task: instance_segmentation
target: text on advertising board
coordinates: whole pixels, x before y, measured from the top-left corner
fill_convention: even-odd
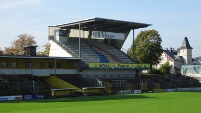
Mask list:
[[[96,38],[101,39],[99,38],[106,39],[115,39],[124,40],[124,36],[125,38],[124,33],[115,33],[111,32],[97,31],[92,31],[92,38]]]
[[[148,64],[131,64],[117,63],[89,63],[89,68],[96,69],[149,69],[150,67],[150,65]]]

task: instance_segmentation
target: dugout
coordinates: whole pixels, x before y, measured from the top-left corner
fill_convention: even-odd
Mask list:
[[[74,88],[62,88],[58,89],[51,89],[51,95],[54,97],[58,97],[71,96],[75,96],[76,92],[76,89]]]
[[[100,95],[104,94],[105,90],[105,87],[84,87],[82,88],[83,90],[83,95]]]

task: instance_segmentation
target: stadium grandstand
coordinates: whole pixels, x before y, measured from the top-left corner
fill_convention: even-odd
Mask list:
[[[71,57],[80,58],[79,69],[79,77],[91,86],[91,87],[96,88],[101,87],[105,88],[106,93],[112,94],[116,94],[119,90],[132,90],[136,89],[145,90],[149,90],[165,88],[182,87],[183,85],[190,86],[197,85],[200,83],[192,78],[180,76],[169,75],[163,76],[149,75],[151,76],[138,76],[142,69],[149,69],[150,66],[147,64],[138,64],[131,58],[127,55],[125,50],[122,47],[130,32],[133,34],[133,41],[134,39],[134,29],[144,28],[150,26],[150,24],[141,23],[100,18],[95,17],[90,19],[82,20],[70,23],[49,26],[49,41],[51,45],[50,52],[49,56],[54,56]],[[85,87],[85,89],[90,89],[90,87]],[[65,77],[68,78],[68,76]]]
[[[190,77],[179,75],[166,75],[161,76],[159,75],[139,76],[140,71],[151,68],[149,64],[139,64],[133,59],[128,56],[122,47],[130,32],[133,34],[133,41],[134,39],[134,30],[147,27],[151,25],[149,24],[117,20],[94,17],[94,18],[68,23],[51,26],[48,26],[48,42],[51,44],[50,49],[49,56],[36,56],[36,46],[24,47],[25,54],[12,56],[0,56],[0,96],[5,95],[26,95],[23,97],[30,97],[30,95],[40,95],[47,97],[84,95],[116,94],[123,90],[130,90],[128,91],[140,90],[145,92],[169,88],[186,87],[195,87],[200,86],[199,81]]]
[[[90,84],[94,87],[105,87],[103,79],[110,79],[116,81],[118,86],[120,83],[122,88],[126,85],[125,78],[132,78],[136,76],[139,72],[139,70],[144,69],[148,69],[150,65],[146,64],[135,64],[135,61],[128,56],[125,51],[123,51],[122,47],[129,34],[132,29],[134,34],[134,29],[144,28],[150,26],[150,24],[132,22],[116,20],[100,18],[92,18],[88,19],[70,23],[57,25],[53,26],[49,26],[49,41],[51,45],[50,52],[49,56],[53,56],[72,57],[79,58],[81,59],[79,67],[79,73],[83,80]]]

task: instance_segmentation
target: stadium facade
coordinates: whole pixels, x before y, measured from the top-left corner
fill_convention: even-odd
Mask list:
[[[93,18],[70,23],[57,25],[53,26],[49,26],[49,41],[51,45],[50,52],[49,56],[60,56],[77,57],[81,59],[80,65],[80,74],[84,80],[90,83],[95,87],[105,86],[102,83],[102,79],[120,79],[116,81],[118,85],[126,84],[125,80],[120,80],[123,78],[132,78],[139,74],[139,71],[143,69],[148,69],[150,66],[147,64],[136,64],[134,60],[129,57],[126,53],[122,51],[122,47],[130,32],[133,30],[134,35],[134,29],[142,28],[150,26],[150,24],[132,22],[116,20],[100,18]]]
[[[151,68],[149,64],[138,64],[123,51],[122,47],[130,32],[133,31],[133,41],[134,39],[134,30],[147,27],[151,25],[149,24],[117,20],[94,17],[94,18],[63,24],[48,26],[48,41],[50,44],[50,52],[48,57],[36,56],[36,47],[25,47],[25,55],[7,56],[0,56],[0,60],[1,64],[0,68],[0,86],[1,90],[0,95],[14,95],[41,94],[47,96],[83,95],[104,94],[116,94],[122,90],[137,91],[148,91],[156,89],[162,89],[175,87],[179,87],[184,85],[193,86],[198,85],[198,82],[195,80],[180,76],[171,76],[173,75],[161,76],[156,75],[150,76],[139,76],[140,71]]]

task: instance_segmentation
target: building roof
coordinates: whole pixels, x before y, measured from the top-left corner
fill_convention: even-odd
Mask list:
[[[90,29],[94,30],[98,30],[112,32],[121,32],[133,29],[143,28],[146,27],[151,26],[151,24],[140,23],[134,22],[125,21],[109,19],[94,17],[96,18],[87,19],[74,22],[63,24],[52,26],[48,26],[51,27],[58,27],[62,29],[79,29],[79,25],[80,23],[80,28],[84,30],[90,30]]]
[[[172,49],[173,50],[163,50],[165,54],[169,56],[172,60],[177,61],[183,62],[184,61],[181,56],[179,56],[177,55],[177,51]]]
[[[193,49],[190,45],[187,37],[185,37],[183,41],[182,46],[181,45],[180,49]]]
[[[174,60],[174,54],[168,50],[163,50],[164,52]]]
[[[24,59],[62,59],[75,60],[80,60],[80,58],[68,57],[56,57],[42,56],[32,56],[18,55],[14,56],[8,55],[0,55],[0,58],[11,58]]]

